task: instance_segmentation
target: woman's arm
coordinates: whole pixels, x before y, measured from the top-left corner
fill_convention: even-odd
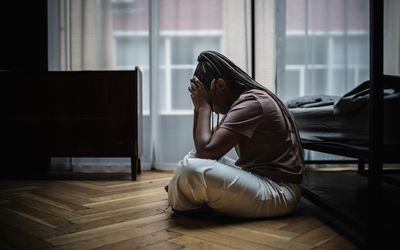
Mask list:
[[[194,133],[194,142],[196,150],[197,153],[200,158],[206,158],[200,156],[204,155],[204,154],[208,144],[210,142],[212,135],[210,125],[211,113],[211,109],[209,105],[201,107],[198,108],[196,113],[197,113],[197,122],[196,127]]]
[[[195,107],[193,117],[193,141],[195,141],[195,137],[197,125],[198,119],[199,109],[198,111]]]
[[[217,129],[212,135],[210,127],[211,109],[208,99],[208,93],[204,86],[198,79],[194,79],[190,84],[189,89],[194,107],[194,113],[193,136],[196,150],[198,158],[219,159],[224,155],[234,146],[239,142],[240,136],[229,130],[222,128]]]

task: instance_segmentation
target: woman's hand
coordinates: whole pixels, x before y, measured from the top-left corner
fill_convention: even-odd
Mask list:
[[[208,92],[203,83],[195,76],[194,77],[194,78],[190,80],[190,84],[188,88],[195,110],[199,110],[202,107],[209,107],[210,109],[209,97]]]

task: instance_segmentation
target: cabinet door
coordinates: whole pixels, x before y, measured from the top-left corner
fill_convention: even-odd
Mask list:
[[[136,111],[135,107],[136,99],[134,71],[108,71],[98,72],[72,72],[54,73],[49,79],[53,95],[52,98],[53,108],[52,112],[54,117],[53,124],[53,154],[59,155],[70,154],[76,156],[131,156],[133,141],[137,136],[134,132],[136,125]]]

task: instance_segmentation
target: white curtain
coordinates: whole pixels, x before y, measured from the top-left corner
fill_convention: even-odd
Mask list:
[[[283,1],[277,1],[276,8],[277,17],[276,22],[277,62],[277,95],[285,101],[301,96],[310,95],[329,95],[340,96],[369,78],[369,0],[287,0]],[[306,158],[311,159],[340,159],[343,157],[336,157],[314,152],[306,152]]]
[[[216,50],[225,54],[246,71],[250,73],[250,0],[244,0],[61,0],[57,1],[49,0],[49,70],[75,70],[132,69],[136,66],[140,67],[143,73],[143,140],[141,160],[143,169],[155,168],[165,170],[174,169],[181,158],[193,147],[192,136],[192,106],[187,89],[188,82],[194,71],[198,54],[203,50]],[[260,52],[257,56],[257,66],[257,78],[268,87],[272,88],[274,76],[273,19],[273,0],[258,0],[257,5],[257,39]],[[53,160],[53,168],[68,168],[74,171],[92,172],[107,171],[113,172],[130,171],[128,158],[59,158]]]

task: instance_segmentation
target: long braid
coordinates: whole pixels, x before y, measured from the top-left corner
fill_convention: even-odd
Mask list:
[[[304,154],[298,129],[294,119],[280,99],[275,94],[252,78],[245,72],[226,57],[223,55],[215,51],[203,51],[198,57],[198,64],[194,73],[205,85],[210,90],[211,80],[220,77],[224,77],[230,80],[234,84],[244,90],[253,89],[258,89],[266,92],[277,104],[279,108],[284,115],[285,121],[288,127],[289,133],[294,133],[300,149],[300,153],[302,168],[304,168]]]

